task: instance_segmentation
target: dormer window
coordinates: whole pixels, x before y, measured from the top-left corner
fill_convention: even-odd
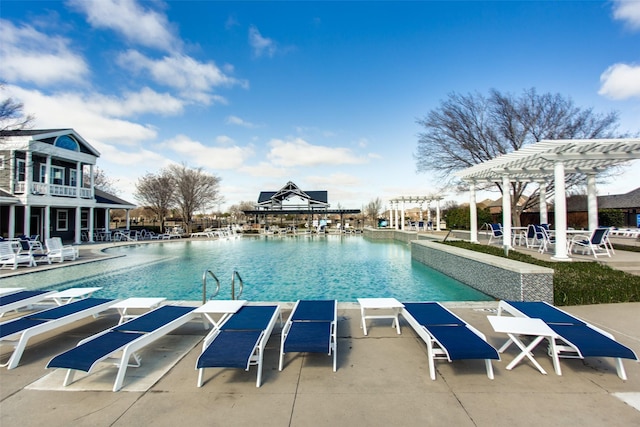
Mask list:
[[[57,137],[54,143],[54,146],[61,148],[67,149],[73,151],[81,151],[78,142],[72,137],[68,135],[63,135],[58,137]]]

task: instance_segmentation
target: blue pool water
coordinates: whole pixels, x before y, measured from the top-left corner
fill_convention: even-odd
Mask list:
[[[0,287],[21,286],[47,288],[60,290],[72,287],[104,287],[94,296],[113,298],[144,297],[165,297],[171,300],[202,300],[202,277],[205,270],[211,270],[221,282],[221,292],[215,299],[229,299],[232,273],[237,269],[244,282],[244,292],[241,298],[251,301],[294,301],[298,299],[337,299],[344,302],[355,302],[357,297],[393,297],[403,300],[467,301],[482,301],[493,299],[412,259],[408,244],[372,241],[359,236],[295,236],[280,238],[256,238],[248,237],[232,240],[211,240],[146,244],[109,248],[106,253],[119,256],[113,259],[1,279]],[[209,278],[208,285],[211,291],[215,282]]]

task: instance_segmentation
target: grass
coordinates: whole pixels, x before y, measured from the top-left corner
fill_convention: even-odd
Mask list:
[[[606,303],[635,302],[640,302],[640,277],[623,272],[595,262],[580,262],[560,263],[540,260],[516,251],[512,251],[506,256],[502,248],[485,245],[481,245],[463,241],[449,241],[443,243],[449,245],[536,265],[547,267],[554,270],[553,282],[554,288],[554,305],[582,305]],[[617,245],[615,249],[624,249]],[[634,251],[640,251],[637,247]]]

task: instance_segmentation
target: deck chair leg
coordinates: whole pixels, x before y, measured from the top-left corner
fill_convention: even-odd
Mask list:
[[[63,385],[65,387],[72,383],[74,378],[75,370],[71,369],[68,369],[67,371]]]
[[[204,368],[200,368],[198,374],[197,387],[202,387],[203,381]]]
[[[435,359],[434,361],[435,356],[431,341],[429,339],[428,344],[428,349],[427,347],[428,355],[428,362],[431,381],[436,379],[435,366]]]
[[[619,378],[626,381],[627,379],[626,373],[624,368],[623,363],[621,358],[616,358],[616,367]]]
[[[488,378],[492,380],[494,379],[494,374],[492,364],[490,359],[485,359],[485,362],[487,374]]]

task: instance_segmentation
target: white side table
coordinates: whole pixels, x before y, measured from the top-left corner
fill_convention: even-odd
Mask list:
[[[545,322],[538,318],[499,316],[486,316],[496,332],[506,333],[509,338],[505,343],[498,351],[502,354],[513,342],[520,348],[521,353],[517,356],[507,365],[506,369],[510,370],[514,367],[526,356],[537,368],[541,373],[546,375],[546,371],[540,365],[533,357],[532,351],[543,339],[548,339],[552,348],[552,357],[555,371],[557,375],[561,375],[558,355],[555,346],[555,340],[558,336]],[[527,347],[517,336],[522,335],[535,337]]]
[[[139,314],[132,314],[128,312],[129,310],[138,309],[138,310],[143,309],[150,310],[160,305],[167,298],[160,297],[156,298],[129,298],[119,302],[111,306],[119,311],[121,317],[120,318],[119,324],[121,324],[128,320],[139,316]]]
[[[392,327],[396,326],[397,334],[401,334],[399,323],[398,316],[404,305],[394,298],[357,298],[361,308],[362,326],[365,337],[367,334],[366,319],[393,319]],[[386,311],[384,314],[367,314],[367,310],[371,311],[372,310],[377,312]]]
[[[230,316],[238,311],[247,301],[245,300],[211,300],[194,310],[194,313],[199,313],[213,325],[214,329],[218,328],[220,324]],[[216,321],[212,316],[212,314],[221,314],[222,316]]]
[[[90,287],[86,288],[72,288],[61,291],[51,295],[46,298],[49,299],[53,299],[56,304],[60,306],[67,304],[76,300],[84,299],[89,297],[95,292],[103,288],[101,287]]]

